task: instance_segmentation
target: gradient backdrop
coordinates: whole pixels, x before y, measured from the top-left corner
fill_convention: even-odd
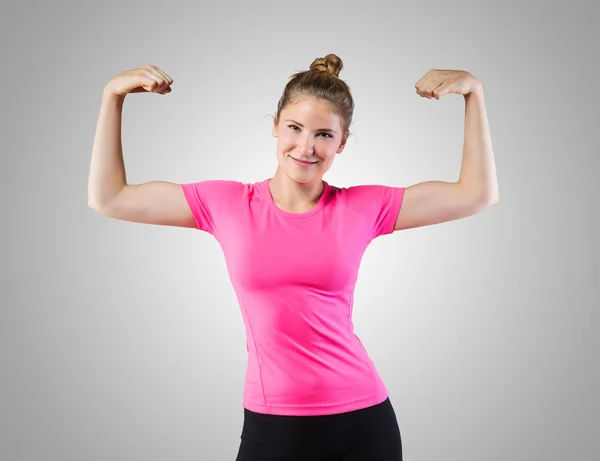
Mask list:
[[[500,204],[463,220],[394,233],[374,241],[364,255],[355,297],[355,327],[388,387],[401,429],[406,461],[592,461],[599,453],[599,322],[598,225],[599,123],[598,6],[589,1],[549,2],[235,2],[23,2],[4,3],[0,11],[1,67],[1,177],[0,458],[4,461],[233,461],[239,445],[246,353],[243,323],[219,245],[212,236],[190,229],[132,223],[108,218],[87,208],[87,184],[91,154],[103,87],[117,73],[147,64],[158,65],[174,79],[171,95],[137,94],[127,96],[123,118],[123,146],[128,183],[164,180],[181,183],[215,178],[254,182],[274,175],[276,140],[271,137],[272,114],[290,73],[307,69],[314,58],[335,52],[346,65],[340,75],[350,86],[357,103],[350,142],[324,178],[334,185],[374,184],[407,185],[429,180],[457,181],[463,148],[464,98],[455,94],[431,101],[417,95],[413,85],[431,68],[468,70],[483,83],[499,180]]]

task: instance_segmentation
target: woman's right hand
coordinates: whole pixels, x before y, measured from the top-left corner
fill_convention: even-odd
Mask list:
[[[162,94],[166,94],[171,92],[170,86],[173,82],[173,79],[158,67],[151,65],[147,65],[142,67],[123,72],[112,78],[106,86],[105,90],[117,95],[124,96],[129,93],[151,92]]]

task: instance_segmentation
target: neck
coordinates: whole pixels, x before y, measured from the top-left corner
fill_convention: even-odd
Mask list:
[[[278,168],[273,177],[269,182],[270,191],[273,198],[276,203],[281,206],[288,209],[299,209],[303,207],[317,204],[324,190],[324,185],[321,178],[316,178],[309,182],[302,183],[295,181],[290,178]]]

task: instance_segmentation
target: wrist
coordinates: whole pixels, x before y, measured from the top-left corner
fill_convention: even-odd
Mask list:
[[[121,95],[117,93],[115,93],[108,85],[104,87],[103,94],[103,99],[113,100],[119,102],[125,101],[124,100],[126,96],[127,95]]]
[[[477,97],[483,97],[483,88],[482,86],[478,86],[470,92],[465,95],[464,96],[465,100],[467,100],[472,97],[474,96]]]

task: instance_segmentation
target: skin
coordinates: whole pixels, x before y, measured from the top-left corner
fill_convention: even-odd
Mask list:
[[[402,207],[393,230],[401,230],[425,226],[468,217],[498,203],[498,189],[493,152],[481,83],[471,74],[465,71],[432,69],[419,80],[415,86],[420,97],[439,100],[444,95],[457,94],[465,97],[465,137],[462,163],[459,180],[455,182],[441,181],[426,181],[405,188]],[[304,98],[297,100],[282,111],[280,118],[275,119],[273,134],[278,139],[277,146],[278,168],[269,185],[275,203],[283,210],[299,213],[312,209],[317,203],[323,191],[322,177],[329,169],[336,155],[342,152],[345,144],[341,131],[341,121],[327,101]],[[295,165],[290,156],[307,160],[318,160],[318,164],[309,168],[302,168]],[[320,128],[332,128],[337,132],[327,136]],[[292,128],[288,118],[298,122]]]
[[[347,139],[342,132],[342,120],[333,112],[333,107],[328,101],[302,97],[285,107],[274,119],[273,135],[277,140],[276,152],[278,163],[277,169],[269,183],[271,194],[276,204],[283,210],[296,213],[308,211],[316,205],[323,191],[323,176],[330,168],[336,155],[343,152]],[[306,168],[297,166],[291,157],[302,160],[317,161],[316,165]],[[334,131],[323,131],[329,129]]]

